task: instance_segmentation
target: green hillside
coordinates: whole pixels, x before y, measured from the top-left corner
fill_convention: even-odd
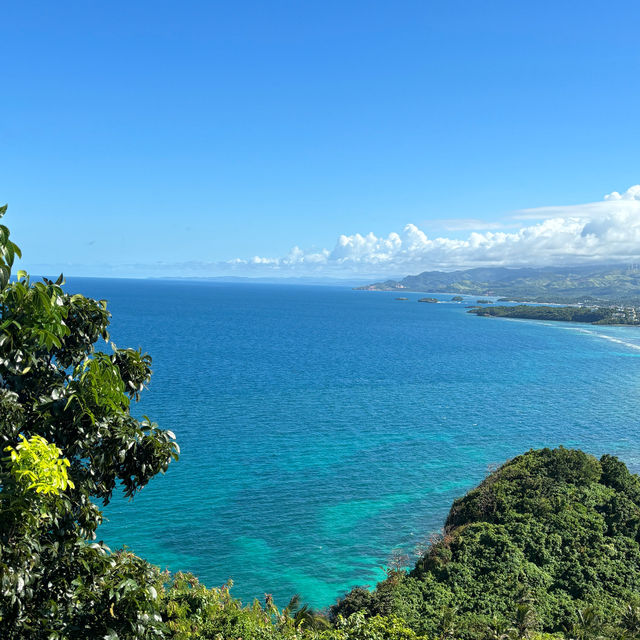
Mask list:
[[[399,615],[414,631],[438,638],[449,637],[476,639],[528,636],[534,630],[560,634],[568,638],[610,638],[637,637],[640,630],[640,478],[629,473],[625,465],[614,457],[606,455],[599,460],[580,451],[559,448],[531,451],[509,461],[464,497],[453,503],[442,534],[410,572],[395,571],[371,593],[357,588],[333,608],[333,615],[348,615],[363,608],[371,615]]]
[[[572,303],[582,302],[599,303],[640,304],[640,269],[634,267],[609,265],[553,268],[479,268],[449,272],[431,271],[399,280],[376,283],[358,288],[362,290],[398,290],[436,293],[441,292],[474,295],[488,295],[504,297],[517,301]]]

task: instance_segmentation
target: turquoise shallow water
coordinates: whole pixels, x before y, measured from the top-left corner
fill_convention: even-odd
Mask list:
[[[635,471],[640,470],[640,329],[481,318],[467,314],[463,304],[417,304],[418,294],[407,294],[410,302],[397,302],[395,294],[359,292],[343,288],[189,282],[70,279],[68,289],[108,300],[113,316],[112,337],[118,346],[142,346],[154,359],[154,379],[136,410],[176,432],[183,454],[164,477],[155,479],[132,503],[117,498],[107,509],[101,536],[113,548],[124,544],[159,566],[193,571],[210,587],[234,578],[234,593],[246,601],[271,592],[282,605],[295,592],[316,607],[327,606],[353,585],[375,583],[395,549],[410,554],[440,528],[452,501],[483,479],[488,468],[533,447],[562,445],[618,454]]]

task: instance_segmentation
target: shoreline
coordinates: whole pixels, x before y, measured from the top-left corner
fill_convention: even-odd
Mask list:
[[[521,305],[510,306],[477,306],[469,309],[468,313],[481,317],[494,317],[498,318],[536,320],[556,322],[567,322],[597,326],[640,326],[640,320],[635,308],[613,307],[550,306],[546,305]]]
[[[423,289],[399,288],[378,289],[359,287],[353,287],[352,291],[358,291],[386,293],[393,292],[399,295],[406,293],[413,293],[427,295],[462,296],[466,298],[471,298],[482,297],[495,299],[494,302],[500,302],[516,304],[573,307],[604,307],[608,308],[620,306],[624,306],[629,307],[636,306],[640,307],[640,298],[624,301],[608,301],[604,299],[582,300],[572,300],[536,299],[492,293],[470,293],[468,292],[464,293],[453,291],[428,291]]]

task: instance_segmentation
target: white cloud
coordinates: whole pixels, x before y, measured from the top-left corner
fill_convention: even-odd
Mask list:
[[[362,281],[407,275],[435,269],[449,270],[477,266],[554,266],[575,264],[640,262],[640,185],[634,185],[625,191],[608,193],[601,201],[569,206],[552,206],[518,211],[509,218],[497,221],[475,220],[471,218],[426,221],[423,227],[442,230],[443,235],[433,235],[411,223],[385,236],[366,234],[340,235],[332,249],[305,249],[295,246],[286,255],[279,257],[260,256],[236,258],[225,262],[192,261],[187,263],[158,262],[151,264],[86,265],[72,264],[28,264],[32,273],[55,274],[62,270],[71,275],[164,276],[208,277],[212,276],[293,277],[336,277]],[[446,232],[455,231],[471,231],[465,237],[447,237]]]
[[[605,195],[604,200],[607,201],[614,201],[625,200],[636,201],[640,200],[640,185],[634,185],[628,189],[622,194],[615,191],[610,194]]]
[[[510,217],[514,220],[541,220],[556,217],[570,217],[589,218],[605,216],[615,212],[627,211],[637,213],[640,209],[639,205],[640,197],[640,185],[634,185],[621,194],[616,191],[604,196],[602,201],[593,202],[575,205],[555,206],[540,207],[532,209],[522,209]]]
[[[479,231],[505,229],[518,227],[512,223],[508,224],[502,221],[488,221],[472,218],[451,218],[449,219],[432,219],[423,221],[421,224],[428,229],[442,230],[450,232],[463,231]]]
[[[238,260],[226,264],[246,267],[260,266],[271,272],[279,272],[283,275],[300,274],[353,275],[414,273],[431,269],[450,269],[486,265],[558,265],[603,262],[614,263],[640,259],[640,185],[634,185],[622,193],[612,192],[599,202],[568,206],[546,207],[518,212],[513,218],[539,221],[510,232],[485,230],[492,227],[500,229],[500,223],[480,222],[479,227],[485,231],[472,231],[466,238],[430,237],[414,224],[407,224],[402,231],[379,237],[372,233],[340,236],[332,250],[306,252],[295,246],[288,255],[281,258],[254,258],[250,260]]]
[[[119,265],[120,275],[177,275],[202,277],[226,275],[265,277],[329,277],[373,279],[406,275],[437,269],[449,270],[477,266],[532,266],[640,262],[640,185],[635,185],[621,193],[615,191],[605,196],[602,201],[568,206],[553,206],[517,211],[508,222],[479,221],[474,230],[474,219],[458,219],[456,227],[472,231],[464,237],[431,236],[414,224],[407,224],[401,231],[382,236],[367,234],[340,235],[332,249],[303,249],[295,245],[286,256],[238,258],[224,262],[204,262]],[[57,272],[60,266],[47,270],[47,265],[40,265],[40,273]],[[87,270],[70,265],[67,271],[87,274]],[[445,224],[435,228],[446,229]]]

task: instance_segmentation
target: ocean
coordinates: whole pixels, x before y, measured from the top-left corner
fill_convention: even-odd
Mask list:
[[[209,587],[233,580],[232,593],[247,603],[269,592],[282,607],[295,592],[315,608],[327,607],[354,585],[372,585],[384,576],[384,567],[393,562],[412,562],[434,533],[440,532],[452,501],[476,485],[495,466],[531,448],[561,445],[620,456],[634,472],[640,471],[640,329],[476,317],[465,312],[475,297],[458,304],[437,293],[443,304],[416,303],[424,294],[404,294],[409,301],[396,301],[397,293],[357,291],[336,287],[149,280],[69,279],[66,290],[108,300],[113,317],[110,336],[119,347],[141,347],[152,355],[154,376],[133,414],[146,415],[176,434],[183,455],[163,476],[156,478],[131,502],[118,495],[107,508],[98,536],[114,550],[124,545],[159,567],[193,572]]]

